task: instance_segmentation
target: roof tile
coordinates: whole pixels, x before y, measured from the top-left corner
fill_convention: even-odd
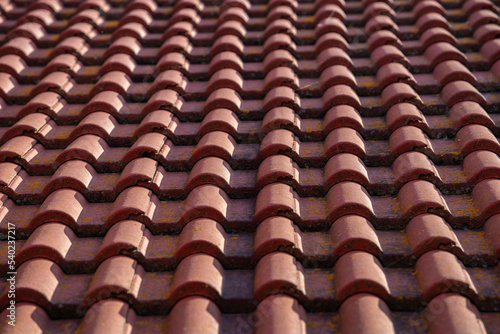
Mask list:
[[[16,332],[204,332],[309,333],[497,332],[500,325],[498,283],[500,250],[498,224],[499,203],[498,82],[500,75],[498,7],[490,0],[398,2],[366,0],[268,1],[226,0],[220,3],[195,0],[166,1],[135,0],[124,3],[103,0],[69,1],[47,0],[33,1],[0,1],[0,121],[0,280],[5,288],[0,295],[1,317],[8,317],[10,270],[16,271]],[[8,268],[15,225],[16,267]],[[2,321],[0,332],[12,333],[12,326]]]

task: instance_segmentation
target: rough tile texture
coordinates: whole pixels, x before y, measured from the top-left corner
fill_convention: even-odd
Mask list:
[[[494,0],[389,0],[385,1],[303,0],[128,0],[1,0],[0,5],[0,281],[1,333],[319,333],[500,333],[500,92],[500,13]],[[7,325],[8,286],[8,224],[16,224],[16,328]]]

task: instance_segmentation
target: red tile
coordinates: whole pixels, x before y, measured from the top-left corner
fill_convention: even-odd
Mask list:
[[[424,55],[430,62],[433,67],[437,66],[440,63],[447,60],[455,60],[463,63],[467,63],[466,56],[455,47],[449,43],[443,42],[439,42],[434,44],[433,44],[426,48]]]
[[[24,37],[34,41],[40,40],[42,38],[47,34],[45,30],[41,24],[34,22],[30,22],[19,25],[14,29],[9,32],[6,36],[7,40],[11,40],[15,38]]]
[[[453,45],[457,45],[457,40],[447,29],[440,27],[434,27],[426,30],[421,34],[420,41],[423,47],[426,48],[431,45],[435,43],[441,43],[439,42],[449,43]]]
[[[406,67],[399,63],[389,63],[391,64],[386,64],[380,67],[377,72],[377,80],[379,83],[379,87],[382,89],[391,84],[398,83],[406,83],[413,87],[417,85],[413,76],[406,68]]]
[[[443,249],[445,247],[452,250],[457,247],[460,247],[460,243],[455,234],[447,222],[442,218],[433,214],[421,214],[410,220],[406,228],[406,232],[410,246],[414,255],[418,257],[433,250]]]
[[[476,293],[476,289],[462,263],[452,254],[448,252],[439,250],[435,250],[426,253],[420,257],[416,264],[417,277],[426,299],[430,300],[438,294],[450,291],[460,291],[465,294],[471,296]]]
[[[200,16],[198,15],[197,11],[192,8],[183,8],[176,11],[174,13],[168,22],[167,25],[168,26],[181,21],[187,21],[195,25],[197,25],[198,24],[200,20]]]
[[[234,90],[229,88],[222,88],[216,90],[211,93],[205,103],[204,110],[209,111],[220,108],[225,108],[233,111],[234,112],[238,112],[241,106],[242,100],[238,93]]]
[[[76,77],[78,72],[82,69],[83,65],[82,64],[75,55],[69,54],[62,54],[57,56],[48,63],[44,68],[40,76],[45,78],[53,72],[64,72],[68,73],[72,77]]]
[[[168,110],[174,112],[178,112],[184,103],[183,99],[179,95],[179,93],[172,89],[162,89],[153,94],[148,101],[148,102],[144,107],[143,112],[147,113],[152,111],[161,109]]]
[[[397,157],[392,165],[392,167],[397,184],[405,185],[408,181],[418,179],[426,179],[430,180],[435,179],[439,179],[440,177],[439,173],[430,159],[425,154],[418,152],[406,152]]]
[[[361,135],[355,130],[351,128],[345,127],[341,127],[331,131],[325,140],[324,145],[325,151],[325,155],[329,157],[339,153],[349,153],[362,157],[366,155],[365,147],[365,143]]]
[[[33,302],[43,307],[48,305],[51,301],[58,286],[60,280],[64,274],[60,268],[54,262],[45,259],[37,258],[25,262],[17,268],[16,291],[17,296],[24,301],[28,301]],[[7,295],[7,290],[4,290],[4,294]]]
[[[105,299],[92,305],[83,318],[80,329],[84,332],[90,332],[98,334],[103,334],[110,330],[114,331],[129,330],[135,322],[136,314],[125,301],[114,299]]]
[[[398,103],[402,103],[406,102],[411,103],[418,105],[423,105],[423,103],[420,98],[420,97],[411,86],[405,83],[398,82],[389,85],[383,89],[381,96],[384,106],[390,107]]]
[[[136,298],[139,291],[141,280],[145,274],[143,268],[134,260],[125,256],[115,256],[106,260],[100,264],[95,273],[86,293],[86,301],[92,304],[112,294],[119,294],[131,296],[127,298]]]
[[[48,115],[52,118],[57,118],[58,113],[64,108],[66,104],[63,98],[59,94],[52,92],[44,92],[39,94],[33,98],[20,110],[19,115],[20,117],[36,112],[40,112]]]
[[[77,237],[70,227],[59,223],[46,223],[35,229],[20,251],[17,255],[17,260],[21,263],[34,258],[43,258],[48,259],[60,265],[65,261],[69,251]]]
[[[461,63],[455,60],[448,60],[450,61],[445,61],[436,66],[433,73],[440,84],[445,85],[454,81],[466,81],[474,85],[476,83],[476,79],[472,73]]]
[[[374,48],[370,56],[373,63],[376,67],[380,67],[385,64],[396,62],[402,63],[403,65],[408,63],[408,59],[405,56],[396,46],[392,45],[384,45]]]
[[[9,304],[7,276],[10,226],[16,226],[16,332],[200,332],[313,333],[494,332],[500,325],[498,309],[499,210],[498,79],[500,72],[498,10],[493,2],[478,0],[438,2],[427,0],[417,2],[318,0],[313,3],[287,0],[253,3],[246,0],[227,0],[219,3],[196,0],[165,1],[135,0],[122,4],[114,0],[0,2],[0,34],[5,42],[0,47],[0,222],[0,267],[4,270],[0,303],[4,309]],[[8,323],[0,331],[13,332]]]
[[[197,161],[202,158],[208,156],[216,156],[221,158],[227,161],[231,160],[233,154],[237,145],[233,137],[226,133],[221,131],[214,131],[208,133],[201,138],[193,153],[192,158],[193,161]]]
[[[316,52],[321,52],[326,49],[329,48],[336,47],[340,48],[344,50],[348,50],[348,44],[344,37],[339,33],[337,32],[328,32],[323,34],[316,40],[315,47]]]
[[[77,7],[77,11],[82,11],[86,9],[96,9],[101,11],[105,13],[109,11],[110,7],[106,0],[86,0]]]
[[[123,36],[113,41],[104,55],[105,59],[106,58],[115,54],[120,53],[128,54],[129,56],[134,57],[138,54],[142,47],[141,43],[135,38],[131,36]]]
[[[192,254],[198,253],[202,253],[210,255],[216,258],[221,259],[224,255],[224,247],[228,236],[221,225],[214,220],[200,218],[202,219],[196,219],[185,225],[181,233],[176,255],[181,258],[184,258]]]
[[[494,178],[498,173],[498,169],[500,166],[500,159],[497,154],[490,151],[484,150],[481,150],[472,152],[465,157],[463,163],[464,171],[467,176],[468,180],[472,183],[476,183],[482,180],[489,178]]]
[[[70,37],[76,36],[80,37],[86,41],[87,42],[88,42],[95,38],[98,34],[98,33],[91,24],[90,24],[86,22],[81,22],[73,25],[67,28],[62,32],[60,36],[60,40],[64,40]]]
[[[455,137],[455,142],[458,147],[463,155],[466,155],[473,151],[483,149],[488,149],[494,152],[498,152],[498,148],[499,144],[497,139],[489,129],[482,125],[476,124],[472,124],[464,127],[458,131]]]
[[[32,3],[27,7],[27,11],[33,11],[37,9],[43,9],[48,10],[53,13],[61,11],[62,7],[61,3],[59,1],[47,0],[43,0]]]
[[[385,29],[397,33],[398,29],[398,27],[390,17],[383,15],[377,15],[368,20],[365,26],[365,32],[368,36],[372,34],[377,31]]]
[[[373,209],[371,200],[366,190],[358,183],[347,181],[338,183],[329,189],[326,197],[326,201],[329,219],[333,220],[348,214],[356,214],[364,217],[369,218],[373,215]]]
[[[419,16],[416,25],[419,29],[420,32],[423,32],[430,28],[438,27],[443,28],[447,30],[451,30],[450,24],[442,14],[437,12],[429,12]]]
[[[296,225],[289,218],[275,216],[266,219],[260,223],[255,233],[254,246],[254,256],[259,259],[265,255],[277,251],[282,251],[287,248],[291,249],[294,251],[303,251],[301,242],[300,231]]]
[[[65,188],[70,188],[78,191],[82,193],[86,193],[93,178],[96,178],[96,172],[90,164],[81,160],[69,160],[61,165],[52,176],[48,184],[44,188],[44,194],[47,195],[58,189]]]
[[[297,334],[306,332],[306,312],[297,300],[288,296],[277,294],[269,297],[260,302],[255,312],[255,316],[264,320],[256,323],[255,330],[256,334],[275,333],[289,333]]]
[[[427,318],[430,323],[430,328],[433,333],[461,331],[479,333],[487,333],[480,315],[477,309],[468,298],[455,293],[446,293],[438,296],[431,301],[427,307],[426,312]]]
[[[219,70],[212,74],[208,83],[207,93],[211,93],[218,89],[228,88],[240,93],[243,89],[244,80],[242,76],[234,69],[227,69],[223,69]]]
[[[469,13],[475,12],[475,11],[483,9],[489,9],[493,11],[497,11],[497,9],[493,4],[483,0],[469,0],[464,3],[464,10]]]
[[[52,120],[49,116],[39,113],[34,114],[29,114],[25,116],[17,122],[5,132],[1,140],[6,141],[16,136],[22,136],[23,134],[36,133],[43,133],[43,128]]]
[[[113,204],[113,208],[108,219],[111,222],[117,222],[131,217],[132,216],[143,216],[147,219],[151,219],[154,212],[154,205],[151,205],[151,191],[145,187],[130,187],[122,191],[118,196]]]
[[[340,85],[347,85],[356,88],[357,85],[355,76],[353,74],[348,68],[342,65],[333,65],[323,70],[319,79],[323,90],[327,90],[331,86],[342,84]]]
[[[72,142],[64,151],[64,152],[57,157],[57,162],[62,163],[68,160],[73,159],[81,159],[95,165],[99,159],[109,147],[103,138],[91,134],[87,134],[79,137]]]
[[[412,181],[405,184],[398,193],[399,202],[404,216],[410,217],[427,212],[444,213],[448,212],[449,210],[441,194],[432,183],[422,180],[417,181]]]
[[[361,333],[378,332],[391,333],[395,332],[390,309],[384,301],[378,297],[371,294],[360,293],[355,295],[354,295],[343,302],[339,310],[340,318],[340,329],[342,333],[350,333],[348,334]]]
[[[499,215],[494,215],[484,223],[484,230],[486,233],[488,237],[488,239],[494,251],[495,255],[497,259],[500,257],[500,240],[499,238],[500,234],[500,230],[498,222],[500,217]]]
[[[432,148],[431,144],[427,136],[423,133],[421,129],[413,126],[404,126],[395,130],[391,135],[389,139],[389,144],[392,154],[396,156],[401,154],[407,151],[418,150],[422,151]]]
[[[104,19],[99,11],[95,9],[87,9],[78,13],[71,18],[68,23],[69,25],[73,25],[80,22],[86,22],[91,24],[96,28],[104,23]]]
[[[214,184],[224,189],[228,189],[231,185],[232,170],[227,162],[219,158],[210,156],[197,161],[194,165],[191,171],[186,188],[191,189],[203,184],[207,183],[207,179],[211,181],[210,183]]]
[[[316,61],[318,66],[318,71],[322,71],[328,67],[334,65],[342,65],[352,69],[353,63],[351,59],[348,55],[343,49],[336,47],[331,47],[333,48],[328,48],[322,51],[317,57]]]
[[[347,105],[338,105],[329,109],[325,114],[323,123],[324,125],[324,132],[327,133],[337,128],[346,127],[350,127],[357,130],[359,132],[361,132],[364,124],[363,120],[358,111],[354,107]]]
[[[225,22],[235,21],[240,23],[244,25],[248,22],[249,18],[249,17],[246,11],[246,8],[236,7],[232,7],[223,11],[220,16],[220,22],[224,23]]]
[[[48,195],[43,203],[38,210],[37,215],[33,218],[33,222],[37,225],[47,221],[56,221],[66,224],[64,225],[74,226],[83,212],[87,205],[87,202],[82,194],[74,190],[66,188],[62,188],[53,192]]]
[[[392,45],[398,48],[402,48],[402,44],[400,39],[392,32],[388,30],[379,30],[370,35],[367,42],[369,49],[373,51],[380,46],[387,45]]]
[[[17,55],[9,54],[6,55],[1,57],[0,60],[0,71],[7,73],[15,77],[22,73],[21,72],[27,68],[27,65],[22,58]]]
[[[293,38],[296,34],[297,32],[291,21],[284,19],[281,19],[273,21],[266,27],[266,29],[264,32],[263,38],[266,39],[270,37],[271,35],[275,34],[284,33],[288,34]],[[240,38],[244,38],[244,33],[243,36],[239,36]]]
[[[476,11],[469,15],[468,21],[474,30],[483,25],[492,23],[497,25],[500,21],[500,20],[497,14],[496,14],[490,10],[484,9],[485,10],[480,10]]]
[[[336,105],[342,104],[345,105],[349,105],[355,108],[359,108],[361,105],[359,98],[355,91],[349,86],[342,84],[332,86],[325,91],[322,98],[323,106],[324,109],[327,109]]]
[[[454,126],[454,127],[458,129],[470,124],[482,124],[488,127],[492,127],[493,123],[490,117],[484,109],[479,103],[471,101],[464,101],[455,104],[450,108],[449,115]]]
[[[421,1],[416,4],[413,8],[413,12],[415,16],[419,17],[427,13],[436,13],[440,14],[444,16],[446,14],[445,10],[442,5],[438,2],[436,2],[431,0],[427,0],[425,1]]]
[[[104,260],[114,256],[128,252],[128,254],[140,254],[145,257],[146,253],[147,247],[151,239],[151,234],[147,228],[142,223],[131,220],[126,220],[119,222],[112,226],[107,233],[100,247],[97,255],[100,260]]]
[[[337,259],[352,251],[364,251],[372,254],[376,256],[382,252],[382,247],[375,230],[370,222],[366,218],[355,215],[346,215],[336,220],[330,229],[329,233],[332,244],[333,257]]]
[[[155,154],[159,153],[166,143],[167,139],[164,135],[157,133],[147,133],[139,138],[132,146],[122,160],[128,162],[132,160],[143,156],[147,154]]]
[[[228,109],[222,108],[214,109],[206,114],[197,133],[203,136],[210,132],[217,131],[223,131],[229,133],[233,137],[237,136],[240,121],[237,115],[232,111]]]
[[[128,11],[137,9],[141,9],[146,10],[151,13],[155,12],[158,8],[155,2],[151,0],[134,0],[128,4],[126,8]]]
[[[232,35],[225,35],[218,38],[214,43],[211,49],[211,56],[215,56],[217,54],[221,52],[233,52],[238,55],[241,55],[243,52],[244,46],[240,39],[236,36]]]
[[[153,22],[153,18],[148,10],[144,9],[132,9],[134,10],[127,11],[127,12],[120,20],[120,24],[124,24],[132,22],[136,22],[141,24],[145,26],[148,26]]]
[[[221,296],[223,287],[224,269],[218,261],[212,257],[205,254],[202,253],[189,256],[181,261],[176,269],[171,288],[173,292],[172,299],[176,300],[191,295],[199,295],[209,297]]]
[[[342,21],[346,20],[346,15],[341,7],[335,4],[327,4],[323,6],[322,6],[316,11],[315,16],[316,22],[320,22],[325,19],[332,18],[336,18]]]
[[[161,90],[167,90],[167,89],[176,91],[180,94],[184,93],[187,85],[187,80],[184,76],[180,71],[172,70],[169,70],[159,73],[149,90],[149,94],[153,94]]]
[[[444,86],[441,93],[443,98],[446,102],[448,106],[452,106],[459,102],[466,101],[472,101],[477,102],[483,105],[487,103],[483,95],[472,85],[466,81],[453,81]]]
[[[192,296],[180,300],[172,309],[169,316],[170,321],[167,324],[168,333],[181,333],[186,332],[190,333],[203,332],[210,334],[214,334],[218,332],[221,320],[221,312],[215,303],[209,299],[197,296]],[[192,321],[192,316],[195,313],[197,317],[197,321]]]
[[[100,66],[99,74],[103,75],[109,72],[115,71],[119,71],[124,73],[129,76],[132,75],[137,65],[134,60],[130,55],[126,54],[122,54],[118,53],[108,57],[101,67]]]
[[[130,36],[140,41],[144,39],[148,33],[148,32],[145,27],[141,24],[136,22],[132,22],[121,25],[118,29],[117,28],[114,32],[111,37],[111,40],[116,40],[121,37],[128,36]]]
[[[20,36],[10,40],[6,43],[0,47],[0,56],[5,56],[3,55],[11,54],[19,56],[24,59],[30,57],[37,48],[34,42],[28,38]]]
[[[325,182],[328,186],[332,186],[337,183],[347,180],[355,181],[365,186],[369,184],[369,176],[363,161],[356,155],[348,153],[341,153],[333,156],[328,161],[325,167],[324,173],[325,175]]]
[[[500,195],[498,185],[499,187],[499,179],[488,179],[478,183],[472,190],[472,197],[475,203],[479,210],[480,215],[487,218],[494,214],[498,213]]]
[[[173,36],[178,35],[182,35],[190,38],[194,38],[196,36],[197,32],[195,28],[192,23],[184,21],[181,21],[174,24],[168,28],[165,32],[162,37],[163,39],[167,39]]]
[[[343,36],[347,35],[347,29],[344,24],[343,21],[337,18],[333,17],[328,18],[328,17],[317,24],[316,23],[315,30],[315,34],[318,38],[324,34],[329,33],[337,33]]]
[[[298,197],[291,187],[282,183],[273,183],[264,187],[259,193],[256,200],[254,220],[258,222],[262,221],[267,218],[276,215],[279,211],[288,216],[293,215],[298,215],[300,212],[300,206]]]
[[[132,186],[139,185],[140,182],[151,183],[155,175],[158,165],[157,161],[149,158],[138,158],[133,160],[125,166],[116,185],[116,190],[121,191],[127,187]]]
[[[16,306],[16,316],[19,321],[15,327],[10,325],[6,321],[2,326],[2,332],[9,333],[13,333],[16,331],[28,332],[35,333],[39,333],[46,329],[46,325],[51,321],[49,317],[42,307],[32,303],[17,303]],[[10,312],[7,308],[1,314],[7,316]]]
[[[300,99],[292,88],[284,86],[279,86],[273,88],[267,92],[266,96],[263,102],[263,107],[266,111],[276,107],[283,106],[287,106],[293,109],[298,109],[301,105]]]
[[[266,23],[269,24],[274,21],[280,19],[285,19],[289,20],[293,23],[297,22],[297,16],[293,9],[288,6],[277,6],[271,9],[270,9],[267,15],[266,19]]]
[[[413,104],[407,103],[398,103],[389,108],[386,114],[386,119],[389,130],[393,131],[399,128],[404,126],[411,125],[418,127],[425,126],[423,127],[428,127],[426,119],[422,112],[419,108]]]
[[[204,4],[199,0],[184,0],[182,1],[177,1],[173,8],[175,10],[173,11],[178,10],[185,8],[190,8],[194,9],[199,12],[204,10]]]
[[[210,62],[210,73],[215,73],[215,72],[226,68],[235,70],[239,72],[243,72],[243,66],[244,66],[243,62],[237,53],[229,51],[220,52],[213,56]]]
[[[496,39],[500,36],[500,26],[497,24],[488,24],[478,27],[474,32],[474,37],[482,44],[483,44],[491,40]]]
[[[219,222],[225,221],[227,217],[229,200],[227,194],[219,187],[212,185],[202,185],[192,190],[189,194],[185,202],[183,209],[184,212],[183,217],[184,220],[189,220],[201,217],[211,218]]]

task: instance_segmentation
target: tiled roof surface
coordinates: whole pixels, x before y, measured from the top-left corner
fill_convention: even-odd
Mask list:
[[[124,1],[114,0],[0,0],[0,230],[1,332],[157,333],[496,333],[500,332],[500,111],[500,17],[495,3],[487,0],[360,1],[232,0]],[[9,224],[16,224],[16,327],[8,326],[8,234]]]

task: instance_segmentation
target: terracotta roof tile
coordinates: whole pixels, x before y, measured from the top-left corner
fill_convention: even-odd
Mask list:
[[[444,1],[412,1],[274,0],[266,1],[135,0],[39,1],[0,0],[0,251],[0,317],[9,316],[9,271],[16,271],[16,328],[0,321],[0,332],[157,333],[249,333],[401,333],[405,332],[496,333],[500,327],[498,280],[500,252],[500,166],[499,125],[500,32],[499,7],[490,0]],[[9,268],[9,234],[14,224],[16,233],[15,268]]]

